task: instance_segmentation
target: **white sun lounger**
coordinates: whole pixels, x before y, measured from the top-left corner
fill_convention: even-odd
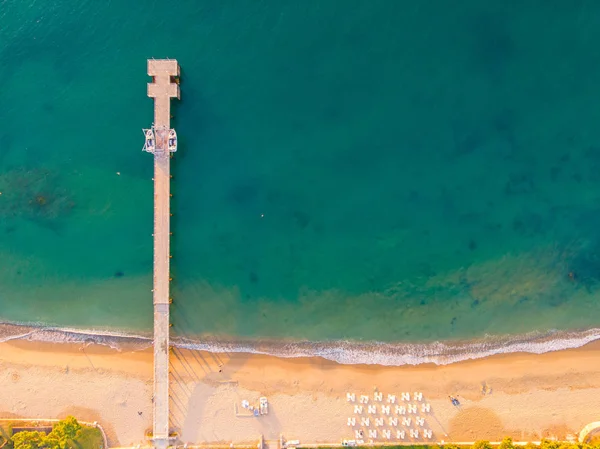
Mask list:
[[[406,407],[404,406],[396,406],[395,409],[395,413],[399,415],[405,415],[406,413]]]
[[[267,415],[268,413],[268,402],[266,397],[260,397],[259,401],[260,407],[260,414],[263,415]]]

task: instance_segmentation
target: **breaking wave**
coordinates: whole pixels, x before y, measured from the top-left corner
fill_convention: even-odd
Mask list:
[[[178,348],[206,351],[216,353],[249,353],[269,355],[283,358],[318,357],[342,364],[362,364],[391,366],[414,365],[430,363],[440,365],[481,358],[493,355],[522,352],[539,354],[548,352],[580,347],[600,338],[600,329],[594,328],[580,331],[558,331],[536,332],[511,336],[487,336],[480,339],[468,341],[453,341],[422,343],[402,343],[339,341],[320,342],[267,340],[237,340],[210,336],[194,338],[172,337],[172,344]],[[107,346],[118,350],[145,349],[152,345],[152,336],[143,334],[138,335],[105,330],[89,330],[7,323],[0,323],[0,342],[19,340],[59,343],[96,344]]]

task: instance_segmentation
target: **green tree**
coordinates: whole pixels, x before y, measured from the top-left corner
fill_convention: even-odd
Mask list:
[[[489,441],[485,440],[479,440],[473,443],[472,449],[492,449],[492,447]]]
[[[63,420],[62,420],[55,424],[51,433],[55,434],[62,437],[66,437],[70,439],[74,439],[77,433],[81,428],[81,426],[73,416],[69,416]]]
[[[443,449],[460,449],[459,446],[458,446],[454,444],[444,444],[444,445],[440,447]]]
[[[542,439],[540,443],[540,449],[559,449],[562,443],[557,441],[545,439]]]
[[[508,437],[505,437],[502,441],[499,446],[499,449],[514,449],[515,446],[514,446],[512,438]]]
[[[13,443],[14,449],[39,449],[44,446],[46,437],[45,433],[37,431],[22,431],[14,434],[11,439]]]
[[[44,446],[49,449],[67,449],[73,446],[72,442],[76,437],[82,427],[73,416],[69,416],[55,424],[52,430],[45,439]]]
[[[583,445],[579,445],[578,443],[565,442],[561,442],[559,446],[559,449],[583,449]]]
[[[45,437],[43,444],[44,442],[44,449],[61,449],[61,442],[56,435],[51,435],[51,433]]]

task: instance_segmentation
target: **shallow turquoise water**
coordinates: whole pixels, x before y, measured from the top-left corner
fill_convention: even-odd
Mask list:
[[[141,128],[151,124],[152,102],[146,95],[146,58],[177,57],[182,68],[181,100],[173,106],[181,146],[174,159],[173,320],[175,333],[322,340],[430,341],[553,329],[578,329],[598,326],[600,182],[600,56],[600,4],[592,1],[554,2],[446,2],[348,1],[300,2],[292,1],[66,2],[7,1],[0,4],[0,319],[83,327],[147,330],[151,328],[152,210],[152,158],[143,152]]]

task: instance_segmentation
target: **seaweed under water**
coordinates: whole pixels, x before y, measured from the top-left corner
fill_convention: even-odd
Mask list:
[[[69,214],[75,206],[74,198],[62,184],[57,173],[45,168],[36,168],[31,170],[17,169],[0,173],[0,220],[6,220],[12,218],[20,218],[29,220],[43,226],[54,224],[61,218]]]
[[[594,241],[582,246],[582,248],[574,254],[567,265],[568,269],[567,275],[568,279],[576,285],[584,288],[589,292],[595,289],[600,282],[600,241]]]

